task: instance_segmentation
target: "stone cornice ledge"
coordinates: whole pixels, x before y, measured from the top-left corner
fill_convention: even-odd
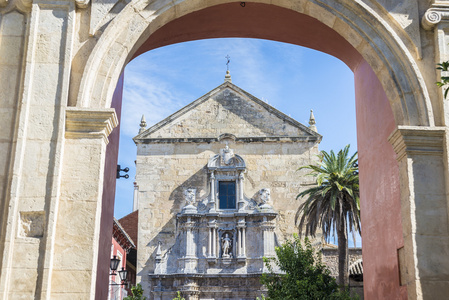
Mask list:
[[[449,22],[449,3],[446,1],[435,1],[435,3],[431,5],[424,15],[421,22],[422,27],[427,30],[431,30],[432,28],[443,20],[447,22],[448,20]]]
[[[397,155],[397,160],[400,161],[405,156],[409,154],[414,155],[442,155],[444,150],[444,142],[446,134],[446,127],[431,127],[409,126],[399,126],[388,138],[394,149]]]
[[[115,109],[111,108],[107,109],[91,109],[72,107],[68,107],[66,110],[66,119],[65,138],[72,139],[91,138],[93,139],[102,138],[107,145],[109,141],[108,137],[114,128],[118,126],[118,121]]]

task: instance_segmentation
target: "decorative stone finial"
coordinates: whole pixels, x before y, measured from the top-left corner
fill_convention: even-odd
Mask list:
[[[230,76],[230,71],[228,70],[227,69],[224,81],[227,82],[231,82],[232,84],[231,74]]]
[[[156,262],[159,263],[161,262],[162,258],[162,253],[161,248],[162,242],[160,241],[159,240],[158,245],[156,251]]]
[[[141,120],[140,125],[139,134],[146,130],[147,123],[146,122],[145,117],[143,114]]]
[[[309,130],[310,129],[316,132],[317,132],[317,129],[315,125],[316,123],[315,118],[313,112],[313,110],[310,110],[309,126]]]

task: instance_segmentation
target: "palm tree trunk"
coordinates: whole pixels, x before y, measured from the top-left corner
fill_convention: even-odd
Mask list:
[[[338,275],[338,283],[342,289],[347,286],[349,281],[348,266],[348,242],[346,230],[346,222],[342,222],[341,226],[337,229],[338,245],[338,260],[339,258],[338,267],[339,272]]]

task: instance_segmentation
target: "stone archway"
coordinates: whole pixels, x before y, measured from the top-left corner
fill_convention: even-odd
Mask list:
[[[108,136],[118,124],[113,99],[119,100],[120,96],[114,92],[124,67],[131,58],[153,48],[173,43],[202,38],[236,36],[265,38],[307,46],[333,55],[344,61],[355,72],[357,101],[358,123],[363,129],[359,133],[360,167],[371,168],[368,176],[360,179],[370,188],[365,193],[375,204],[368,207],[370,214],[383,213],[382,204],[395,213],[401,212],[401,222],[383,223],[395,227],[393,238],[398,238],[397,229],[402,227],[403,241],[390,243],[386,262],[394,264],[387,270],[372,256],[372,280],[367,283],[367,297],[385,296],[414,299],[438,298],[449,290],[449,267],[445,261],[449,251],[446,185],[447,176],[446,135],[445,122],[444,107],[441,96],[433,84],[435,80],[432,34],[422,33],[423,43],[420,38],[418,2],[410,6],[412,19],[406,27],[393,15],[400,8],[369,0],[310,0],[250,1],[243,9],[237,1],[164,1],[137,1],[114,6],[104,18],[103,27],[98,31],[87,28],[89,14],[82,10],[99,4],[83,1],[54,3],[41,0],[33,4],[17,0],[3,5],[0,27],[4,40],[20,45],[21,55],[6,64],[17,73],[15,84],[8,96],[17,101],[17,105],[12,105],[11,134],[6,137],[5,160],[11,160],[11,164],[5,168],[1,246],[2,252],[0,290],[5,299],[17,292],[14,287],[18,285],[21,296],[39,299],[68,297],[93,298],[96,290],[97,267],[98,241],[101,237],[101,212],[105,210],[106,199],[114,184],[110,177],[113,168],[104,161],[113,161],[106,152]],[[367,214],[364,228],[372,230],[374,246],[381,238],[383,227]],[[46,187],[41,193],[27,193],[27,187],[40,182]],[[41,151],[37,166],[29,163],[38,147],[50,149]],[[29,253],[29,263],[25,265],[16,262],[25,253]],[[87,163],[92,171],[86,174],[79,170],[80,166]],[[376,288],[388,281],[391,285],[378,292]],[[11,48],[2,45],[1,53],[9,53]],[[116,147],[112,138],[109,153]],[[19,24],[15,31],[7,24]],[[438,47],[436,57],[444,57]],[[408,27],[418,28],[414,35]],[[27,277],[20,277],[27,270]],[[383,282],[382,274],[388,274]]]
[[[415,60],[405,44],[396,34],[391,26],[385,26],[378,12],[356,1],[285,1],[278,5],[274,5],[269,1],[253,1],[247,5],[246,9],[256,11],[251,18],[264,21],[249,27],[244,27],[250,19],[243,20],[245,14],[237,13],[243,9],[233,1],[219,1],[222,5],[199,3],[183,1],[178,4],[154,2],[148,5],[143,1],[127,6],[105,31],[86,63],[76,100],[70,99],[75,107],[108,107],[117,80],[122,70],[115,66],[124,66],[132,57],[156,47],[178,42],[211,37],[257,37],[304,45],[333,55],[341,59],[353,70],[364,58],[373,69],[378,77],[383,79],[382,85],[388,94],[397,125],[434,125],[433,107],[423,77]],[[306,30],[337,40],[322,40],[320,36],[305,34],[305,37],[293,35],[299,32],[304,34]],[[279,35],[280,23],[292,26],[306,26],[297,28],[285,27]],[[202,22],[206,22],[210,26],[201,29]],[[270,22],[270,15],[278,18]],[[345,40],[346,45],[339,39],[339,35]],[[219,18],[220,22],[214,22],[215,17]],[[183,25],[189,26],[179,31]]]

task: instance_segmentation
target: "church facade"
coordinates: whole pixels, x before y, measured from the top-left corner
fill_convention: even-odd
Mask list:
[[[173,299],[179,290],[186,299],[254,299],[261,294],[260,276],[264,270],[263,257],[275,256],[274,248],[297,231],[294,225],[294,217],[300,202],[295,198],[298,193],[312,184],[313,180],[297,168],[315,162],[319,144],[322,138],[316,131],[315,122],[312,113],[308,127],[296,121],[233,84],[228,72],[224,83],[154,126],[147,129],[143,119],[140,132],[134,139],[137,146],[136,178],[139,218],[137,272],[147,297],[151,299]]]

